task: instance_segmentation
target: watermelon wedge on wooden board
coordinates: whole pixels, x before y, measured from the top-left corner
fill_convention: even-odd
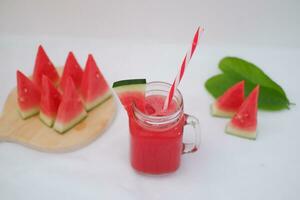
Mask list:
[[[62,97],[62,100],[59,106],[57,113],[56,120],[54,124],[54,128],[57,132],[62,133],[63,133],[75,126],[77,124],[87,116],[87,114],[81,101],[80,97],[78,93],[71,77],[68,77],[64,93]]]
[[[59,92],[48,78],[49,77],[43,76],[42,83],[41,99],[40,106],[40,117],[41,121],[45,123],[47,126],[51,127],[53,124],[55,120],[57,113],[58,108],[61,101],[61,95]]]
[[[61,76],[60,87],[63,91],[64,90],[67,80],[69,76],[72,78],[77,89],[79,89],[81,83],[83,72],[73,53],[74,52],[69,52],[64,68],[62,78]]]
[[[55,67],[49,58],[41,45],[38,47],[38,51],[36,57],[33,75],[33,82],[39,87],[41,87],[42,83],[42,79],[43,75],[47,76],[55,85],[57,85],[59,81],[59,76],[57,72]]]
[[[83,75],[80,88],[80,93],[84,103],[86,110],[89,111],[109,98],[112,94],[110,88],[101,72],[98,67],[91,53],[88,57]]]
[[[21,116],[24,119],[28,118],[38,113],[40,109],[39,107],[40,99],[40,91],[38,87],[27,77],[21,72],[17,70],[17,86],[18,100],[17,98],[18,105],[18,109]]]
[[[117,111],[117,105],[113,96],[89,113],[87,117],[74,127],[64,134],[59,134],[54,129],[47,126],[40,121],[39,115],[36,115],[24,120],[20,116],[18,102],[18,97],[17,86],[8,94],[2,110],[0,122],[0,142],[11,142],[23,145],[27,148],[31,148],[35,150],[52,153],[68,152],[80,149],[86,146],[97,139],[104,134],[112,122]],[[61,74],[63,70],[61,67],[56,70]]]
[[[145,95],[146,83],[146,79],[132,79],[128,80],[124,80],[118,81],[113,83],[113,88],[116,93],[118,96],[122,104],[126,110],[129,116],[130,115],[132,114],[132,105],[135,104],[139,110],[144,111],[145,107]]]
[[[256,139],[257,119],[257,111],[259,92],[259,86],[256,86],[243,103],[238,110],[229,123],[226,128],[226,133],[250,139]]]
[[[243,102],[244,100],[244,81],[240,81],[231,87],[226,91],[225,91],[223,95],[218,98],[212,105],[211,109],[212,115],[220,117],[232,117],[237,111]]]

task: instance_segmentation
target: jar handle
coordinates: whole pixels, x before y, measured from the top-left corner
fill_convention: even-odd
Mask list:
[[[185,114],[185,125],[191,125],[194,131],[194,142],[190,143],[187,143],[183,142],[183,148],[182,152],[183,154],[187,153],[191,153],[197,151],[200,145],[201,135],[200,127],[199,122],[199,120],[195,117],[191,115]]]

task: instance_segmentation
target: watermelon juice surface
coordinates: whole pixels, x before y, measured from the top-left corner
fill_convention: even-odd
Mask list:
[[[163,110],[164,100],[165,102],[165,96],[161,95],[150,95],[146,97],[145,98],[145,110],[144,112],[149,115],[156,116],[166,116],[175,113],[179,106],[178,106],[174,100],[170,103],[170,105],[166,111]]]
[[[182,144],[183,132],[183,126],[187,123],[186,119],[190,117],[190,116],[184,114],[183,109],[183,102],[181,94],[177,91],[167,111],[163,110],[164,101],[168,90],[167,88],[163,93],[161,90],[162,85],[169,89],[165,83],[157,82],[153,82],[151,86],[158,87],[161,89],[156,90],[147,87],[145,102],[145,110],[141,111],[137,107],[133,106],[133,115],[129,116],[130,136],[130,149],[131,163],[134,169],[144,173],[155,174],[159,174],[172,172],[179,168],[181,155],[184,151],[185,153],[183,142]]]

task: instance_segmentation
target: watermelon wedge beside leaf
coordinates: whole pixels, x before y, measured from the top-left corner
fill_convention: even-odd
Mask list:
[[[71,52],[70,51],[67,57],[63,72],[60,83],[60,87],[63,91],[65,87],[67,80],[69,76],[72,78],[77,89],[79,89],[81,83],[83,72],[73,53]]]
[[[40,99],[40,92],[38,87],[27,77],[21,72],[17,70],[17,88],[18,100],[17,98],[18,106],[18,110],[22,118],[25,119],[30,117],[38,113],[40,109],[39,107]]]
[[[59,92],[52,83],[46,76],[43,76],[42,83],[41,97],[40,108],[40,117],[41,121],[45,123],[47,126],[51,127],[53,124],[55,120],[57,113],[58,107],[61,101],[61,95]]]
[[[258,104],[259,90],[259,86],[256,86],[252,92],[250,93],[237,112],[233,117],[229,123],[226,128],[226,133],[250,139],[256,139],[257,119],[257,110]]]
[[[88,57],[82,79],[80,89],[80,93],[84,103],[86,110],[89,111],[109,98],[112,94],[110,88],[101,72],[100,71],[91,53]]]
[[[146,79],[130,79],[128,80],[124,80],[118,81],[113,83],[113,88],[116,93],[118,96],[122,104],[126,110],[129,116],[132,114],[132,107],[134,103],[135,105],[139,110],[144,111],[145,107],[145,95],[146,83]]]
[[[240,81],[234,85],[224,92],[224,94],[217,99],[212,105],[211,109],[212,115],[220,117],[232,117],[237,111],[243,102],[244,100],[244,81]]]
[[[54,128],[57,132],[62,133],[63,133],[70,129],[76,125],[87,116],[87,114],[81,101],[79,94],[78,94],[74,83],[71,77],[68,77],[64,93],[60,104],[58,108],[56,119],[54,124]]]
[[[41,45],[38,48],[37,56],[36,57],[33,75],[33,82],[39,87],[41,87],[42,83],[42,79],[43,75],[47,76],[51,81],[53,83],[56,85],[58,84],[59,80],[59,76],[55,68],[55,67],[49,58]]]

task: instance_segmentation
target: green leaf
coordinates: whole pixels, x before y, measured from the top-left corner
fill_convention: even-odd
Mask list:
[[[261,86],[260,89],[260,93],[259,97],[258,106],[261,109],[274,111],[288,108],[288,103],[287,105],[286,97],[280,92],[272,88]],[[238,82],[242,80],[244,80],[239,77],[234,77],[224,73],[225,74],[220,74],[212,77],[206,81],[205,86],[208,91],[213,97],[217,98],[223,94],[226,90]],[[246,95],[247,95],[253,90],[256,85],[251,82],[247,80],[245,80],[245,91]]]
[[[283,89],[275,82],[269,77],[259,68],[255,65],[249,62],[239,58],[233,57],[226,57],[221,60],[219,64],[219,68],[226,74],[236,79],[244,80],[248,82],[248,84],[259,85],[262,89],[261,93],[264,93],[265,90],[271,91],[275,90],[278,91],[276,92],[281,94],[281,98],[283,98],[286,100],[280,102],[285,103],[286,107],[288,107],[290,103]],[[274,96],[270,96],[271,99],[271,97],[276,97]],[[270,102],[271,104],[271,100],[269,100]],[[272,94],[274,93],[273,91]]]
[[[215,76],[214,76],[209,79],[205,82],[205,86],[208,91],[214,98],[218,98],[219,96],[223,95],[224,92],[229,88],[234,85],[238,81],[232,78],[231,78],[225,74],[220,74]]]

